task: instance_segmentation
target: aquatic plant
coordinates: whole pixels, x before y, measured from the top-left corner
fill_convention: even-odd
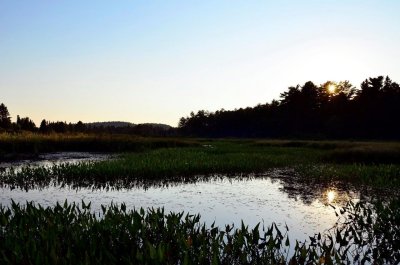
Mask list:
[[[94,214],[90,212],[90,204],[82,203],[82,207],[72,204],[57,205],[52,208],[46,208],[30,203],[22,206],[13,202],[10,209],[0,208],[0,264],[149,264],[248,264],[256,262],[269,261],[276,263],[281,262],[280,246],[284,244],[283,240],[284,236],[278,231],[273,234],[273,226],[268,230],[260,242],[259,225],[252,230],[243,224],[238,229],[228,225],[223,230],[213,225],[209,228],[200,222],[200,216],[181,213],[172,213],[166,214],[163,209],[133,210],[128,211],[124,204],[117,206],[103,207],[101,213]]]
[[[308,246],[308,251],[319,254],[321,263],[328,264],[334,263],[339,264],[353,263],[354,264],[397,264],[400,260],[400,201],[398,197],[394,199],[378,200],[369,203],[363,202],[359,202],[355,203],[350,201],[342,208],[335,208],[336,214],[339,218],[338,222],[326,236],[316,235],[310,238],[311,242]],[[303,261],[308,260],[297,256],[296,259]]]
[[[358,262],[364,265],[367,261],[378,263],[394,263],[400,260],[400,216],[399,199],[386,203],[379,202],[371,205],[360,203],[350,203],[345,207],[337,210],[340,217],[344,220],[327,235],[318,234],[310,238],[310,242],[295,242],[294,247],[289,239],[288,228],[283,232],[274,224],[266,228],[256,225],[252,230],[242,222],[239,226],[227,225],[223,229],[212,224],[208,227],[200,221],[200,216],[181,213],[165,213],[163,209],[139,209],[127,210],[125,205],[102,206],[102,212],[91,212],[90,203],[78,205],[65,203],[45,208],[32,202],[22,205],[12,202],[10,207],[0,207],[0,264],[7,264],[338,264]]]

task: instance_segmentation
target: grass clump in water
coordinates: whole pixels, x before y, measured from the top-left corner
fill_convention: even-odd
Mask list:
[[[330,180],[334,179],[383,186],[400,186],[400,161],[396,161],[400,144],[395,143],[363,142],[358,143],[346,142],[301,142],[301,147],[297,144],[293,147],[292,142],[278,141],[238,140],[203,140],[195,141],[198,146],[175,147],[152,149],[147,149],[141,152],[121,154],[118,159],[93,163],[83,163],[75,165],[55,165],[50,168],[26,168],[19,172],[10,171],[0,172],[0,183],[4,185],[15,185],[28,188],[37,185],[47,185],[52,182],[85,186],[101,186],[108,185],[118,187],[149,183],[159,181],[164,182],[173,181],[194,181],[202,177],[206,178],[213,175],[234,175],[239,176],[244,174],[263,173],[274,168],[293,168],[295,172],[307,178]],[[354,150],[364,150],[355,153]],[[370,159],[363,159],[364,155]]]
[[[121,155],[119,159],[90,163],[83,163],[75,165],[68,164],[56,165],[49,168],[26,168],[18,172],[13,171],[0,173],[0,180],[2,184],[26,187],[41,186],[49,185],[53,180],[58,183],[73,184],[84,186],[99,185],[97,186],[111,185],[123,187],[148,182],[177,180],[186,181],[194,181],[199,178],[222,174],[235,175],[264,172],[268,169],[290,165],[304,159],[304,153],[308,150],[298,149],[289,151],[278,147],[269,148],[267,152],[263,148],[256,149],[243,146],[222,143],[224,144],[210,147],[184,148],[169,148]]]

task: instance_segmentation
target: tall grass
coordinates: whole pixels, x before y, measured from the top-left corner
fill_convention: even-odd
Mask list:
[[[36,155],[44,152],[77,151],[106,152],[136,152],[159,148],[174,147],[183,147],[200,145],[194,140],[187,139],[169,138],[165,137],[163,138],[143,137],[127,135],[118,135],[106,134],[102,135],[86,134],[51,134],[47,135],[30,133],[18,134],[12,134],[4,133],[0,135],[0,159],[11,159],[21,154],[30,155]]]

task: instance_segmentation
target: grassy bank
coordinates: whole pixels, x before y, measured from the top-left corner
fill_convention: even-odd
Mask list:
[[[252,173],[261,173],[274,168],[293,168],[298,175],[319,180],[327,180],[338,179],[365,184],[396,187],[400,185],[400,160],[397,159],[400,153],[400,143],[362,142],[321,142],[299,141],[266,141],[244,140],[194,140],[190,142],[186,140],[177,140],[173,142],[166,142],[172,145],[179,143],[183,146],[192,144],[196,147],[176,147],[155,149],[147,149],[140,152],[122,154],[118,159],[94,163],[86,163],[75,165],[62,165],[49,168],[25,168],[22,172],[12,173],[6,172],[0,173],[0,180],[2,184],[16,185],[30,187],[37,185],[46,185],[55,180],[61,183],[73,184],[78,186],[107,185],[121,187],[136,185],[145,185],[153,182],[182,181],[192,181],[212,175],[225,174],[238,175]],[[148,143],[155,139],[147,139]]]

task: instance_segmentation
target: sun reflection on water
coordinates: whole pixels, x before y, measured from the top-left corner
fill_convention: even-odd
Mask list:
[[[328,190],[326,193],[327,202],[329,203],[329,204],[334,202],[337,196],[337,195],[336,191],[332,190]]]

